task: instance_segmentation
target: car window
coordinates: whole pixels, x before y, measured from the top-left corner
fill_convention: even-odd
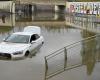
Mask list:
[[[12,35],[11,35],[4,40],[6,42],[19,43],[28,43],[29,41],[29,37],[31,36],[25,35],[20,35],[14,34]]]
[[[35,34],[31,36],[30,42],[37,40],[40,36],[37,34]]]
[[[37,39],[41,37],[37,34],[35,34],[36,38]]]

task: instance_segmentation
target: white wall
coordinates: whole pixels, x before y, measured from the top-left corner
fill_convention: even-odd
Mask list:
[[[14,1],[0,1],[0,9],[5,10],[5,11],[15,13],[15,3],[12,2]]]

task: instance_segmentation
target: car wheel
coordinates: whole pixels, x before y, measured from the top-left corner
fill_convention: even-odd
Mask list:
[[[44,42],[41,43],[44,44]]]
[[[29,52],[28,50],[25,54],[25,57],[29,56]]]

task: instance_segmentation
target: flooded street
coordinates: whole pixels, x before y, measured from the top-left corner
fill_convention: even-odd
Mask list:
[[[32,56],[32,58],[26,57],[28,58],[16,60],[8,60],[0,58],[0,80],[44,80],[45,72],[45,65],[44,56],[46,56],[59,49],[72,43],[76,42],[85,38],[93,36],[97,34],[98,33],[95,33],[76,28],[66,25],[66,17],[63,13],[45,12],[36,12],[38,13],[27,14],[29,13],[19,14],[15,14],[11,15],[9,14],[5,14],[5,16],[2,14],[0,14],[0,42],[7,36],[12,33],[14,32],[23,31],[24,27],[28,26],[29,25],[36,25],[41,27],[42,35],[44,36],[45,42],[44,40],[44,44],[41,48],[37,53],[36,56]],[[83,65],[77,68],[66,71],[50,79],[51,80],[66,80],[64,79],[71,80],[100,80],[100,75],[99,77],[100,71],[100,62],[99,64],[100,58],[100,37],[97,37],[87,44],[83,43],[74,49],[69,51],[70,55],[69,56],[73,62],[70,63],[76,62],[75,61],[77,57],[78,59],[78,60],[82,60],[82,63]],[[53,61],[50,63],[55,64],[56,61]],[[74,51],[78,51],[78,54],[80,55],[77,56],[77,52]],[[86,48],[88,45],[88,51]],[[98,24],[99,26],[100,28],[100,24]],[[52,68],[53,66],[49,67]],[[86,51],[85,53],[83,52]],[[92,49],[91,47],[92,45]]]

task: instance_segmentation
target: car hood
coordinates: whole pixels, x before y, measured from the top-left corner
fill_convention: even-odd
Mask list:
[[[0,45],[0,52],[7,53],[12,53],[17,51],[21,51],[30,46],[28,45],[30,44],[24,44],[14,43],[2,42]]]

